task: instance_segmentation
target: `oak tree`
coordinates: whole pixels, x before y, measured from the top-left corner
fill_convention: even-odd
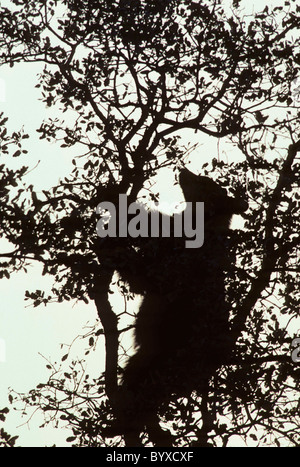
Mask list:
[[[5,117],[1,117],[1,170],[0,204],[1,235],[12,244],[11,251],[1,253],[0,276],[6,278],[36,260],[43,265],[43,274],[53,276],[52,295],[40,290],[26,292],[35,307],[55,299],[59,302],[79,300],[89,303],[94,301],[103,330],[89,336],[91,347],[99,336],[105,335],[106,367],[99,380],[83,384],[74,361],[70,372],[58,379],[55,367],[47,385],[42,384],[23,398],[27,404],[39,405],[46,415],[60,417],[73,428],[74,434],[70,441],[82,446],[121,445],[122,439],[109,440],[104,433],[112,418],[111,408],[118,385],[118,374],[122,351],[118,341],[128,327],[119,326],[125,309],[112,310],[109,289],[114,273],[122,262],[130,263],[132,256],[125,254],[133,245],[101,244],[96,232],[97,217],[96,208],[101,200],[116,203],[119,194],[127,193],[129,201],[135,201],[150,180],[166,167],[173,169],[186,163],[188,153],[195,148],[184,141],[185,134],[192,131],[197,142],[207,137],[230,142],[239,155],[239,161],[212,156],[210,164],[203,164],[201,148],[197,150],[200,173],[216,180],[232,194],[246,194],[249,205],[243,229],[230,234],[231,266],[226,275],[227,300],[230,304],[230,339],[235,344],[230,361],[215,372],[205,393],[194,390],[188,397],[172,400],[160,420],[172,433],[174,446],[226,445],[235,441],[237,436],[257,444],[299,444],[297,412],[299,369],[291,357],[296,320],[299,314],[297,247],[299,196],[299,164],[296,159],[300,149],[298,86],[300,55],[297,34],[299,27],[299,6],[291,0],[280,6],[246,14],[241,1],[234,1],[230,7],[224,1],[160,0],[12,0],[0,8],[0,64],[18,68],[19,64],[42,63],[43,67],[37,83],[44,103],[57,111],[57,118],[44,120],[37,130],[41,138],[82,153],[73,160],[74,170],[59,185],[37,194],[33,186],[24,187],[23,178],[27,168],[12,171],[4,161],[11,143],[17,144],[14,156],[22,156],[22,132],[7,136]],[[119,282],[121,292],[130,300],[131,295],[126,285]],[[152,444],[146,432],[140,441],[144,445]],[[58,394],[65,391],[68,397],[62,402]],[[54,392],[55,397],[47,398],[47,391]],[[76,383],[71,390],[68,384],[71,379]]]

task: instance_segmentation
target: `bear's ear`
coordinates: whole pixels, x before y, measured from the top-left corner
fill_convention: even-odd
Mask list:
[[[209,177],[196,175],[185,168],[180,171],[179,178],[179,182],[185,198],[185,201],[190,202],[204,202],[206,205],[205,210],[209,217],[212,215],[219,215],[221,214],[230,216],[234,214],[240,214],[246,211],[248,207],[248,203],[240,197],[235,197],[235,198],[228,196],[227,191]]]
[[[247,211],[248,207],[248,202],[243,199],[235,198],[231,198],[232,200],[232,206],[233,214],[241,214]]]
[[[179,182],[185,198],[185,201],[190,202],[216,202],[220,199],[227,199],[227,193],[225,189],[208,177],[202,176],[197,175],[193,173],[186,169],[182,169],[179,175]]]
[[[183,169],[180,171],[179,178],[179,183],[181,188],[184,195],[185,201],[189,202],[202,201],[204,201],[198,198],[199,196],[199,180],[198,176],[191,172],[187,169]]]

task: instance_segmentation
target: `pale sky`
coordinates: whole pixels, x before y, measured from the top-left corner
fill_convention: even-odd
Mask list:
[[[97,316],[94,304],[86,305],[82,304],[72,307],[71,303],[36,308],[28,307],[28,303],[24,301],[25,290],[43,289],[49,287],[49,279],[41,276],[40,266],[33,266],[28,274],[22,273],[12,276],[11,280],[1,279],[0,284],[1,303],[0,314],[0,409],[8,405],[7,388],[11,387],[17,391],[25,392],[35,387],[38,383],[47,381],[50,372],[45,368],[46,363],[40,354],[53,361],[60,359],[65,352],[59,348],[61,343],[69,344],[78,335],[84,333],[84,326],[95,322]],[[36,74],[41,70],[40,65],[28,64],[11,68],[5,67],[0,68],[0,108],[9,118],[8,126],[11,131],[17,130],[24,126],[26,132],[30,135],[30,139],[26,141],[25,148],[29,150],[29,155],[11,162],[19,165],[21,162],[34,168],[40,160],[39,166],[24,179],[29,183],[33,183],[37,190],[47,189],[56,184],[59,178],[68,174],[72,169],[71,159],[75,155],[69,150],[61,149],[56,145],[39,140],[35,130],[47,115],[44,105],[38,100],[40,91],[34,87],[37,82]],[[17,425],[25,423],[28,418],[21,419],[19,413],[9,417],[4,427],[12,435],[19,435],[18,445],[25,446],[63,445],[67,435],[65,431],[36,429],[39,418],[34,418],[29,425],[16,429]],[[219,148],[217,142],[202,138],[202,145],[197,149],[207,155],[207,159],[226,153],[230,160],[232,148],[223,144]],[[95,370],[104,351],[100,347],[96,354],[91,356],[90,365]],[[162,201],[168,200],[170,195],[169,186],[167,191],[162,189],[161,194]],[[258,4],[261,9],[268,2],[259,0]],[[191,168],[197,171],[195,160]],[[206,160],[201,156],[200,165]],[[80,356],[80,342],[77,347]],[[189,139],[191,134],[185,135]],[[2,244],[0,239],[0,250]]]
[[[51,304],[46,307],[31,308],[24,300],[25,290],[45,289],[51,284],[51,279],[41,276],[41,266],[34,265],[28,272],[15,274],[8,280],[3,278],[0,282],[1,305],[0,312],[0,408],[8,405],[6,388],[11,387],[17,391],[25,392],[35,387],[38,383],[47,381],[49,373],[45,366],[47,362],[38,354],[41,354],[52,361],[59,360],[66,352],[60,349],[60,343],[70,344],[77,335],[86,333],[83,327],[87,324],[94,324],[97,316],[94,305]],[[39,140],[35,130],[46,115],[43,103],[38,101],[39,92],[34,86],[37,81],[36,76],[41,67],[31,64],[17,66],[13,69],[0,67],[0,74],[2,86],[0,91],[1,109],[9,119],[8,126],[10,130],[19,130],[23,125],[25,130],[30,136],[27,145],[30,155],[11,161],[17,166],[21,164],[35,166],[40,163],[25,179],[28,184],[33,183],[37,190],[47,189],[56,184],[59,178],[68,174],[72,168],[71,160],[73,156],[70,152],[61,150],[59,146]],[[32,420],[30,427],[16,428],[16,421],[18,417],[14,416],[12,421],[4,425],[11,435],[22,435],[20,442],[21,446],[32,445],[44,445],[65,441],[66,435],[54,429],[49,440],[48,430],[35,430],[36,421]],[[24,418],[17,423],[25,423],[26,417]],[[0,239],[1,251],[3,244]]]

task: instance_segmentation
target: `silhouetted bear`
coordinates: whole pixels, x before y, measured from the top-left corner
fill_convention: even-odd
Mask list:
[[[186,201],[191,203],[204,202],[204,245],[197,249],[186,247],[184,238],[151,238],[141,242],[138,254],[128,267],[120,267],[120,273],[130,284],[133,291],[143,292],[144,298],[137,317],[135,336],[137,349],[124,369],[122,383],[116,400],[116,415],[118,419],[119,432],[124,434],[128,445],[137,445],[140,432],[146,430],[156,445],[166,446],[171,444],[168,432],[157,430],[157,412],[167,406],[172,397],[188,396],[194,389],[200,392],[206,387],[208,380],[219,366],[225,363],[229,356],[231,348],[229,337],[229,307],[225,298],[224,274],[227,264],[226,240],[232,215],[244,212],[248,205],[242,200],[229,197],[226,191],[210,178],[196,175],[184,168],[179,174],[179,182]]]

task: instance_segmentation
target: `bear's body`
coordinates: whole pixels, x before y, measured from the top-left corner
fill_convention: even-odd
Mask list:
[[[152,238],[142,244],[139,254],[141,263],[136,266],[138,272],[135,283],[132,264],[128,277],[124,268],[121,274],[129,283],[134,291],[140,292],[143,288],[144,298],[137,317],[135,336],[137,349],[125,368],[116,406],[121,429],[127,435],[128,445],[134,445],[137,441],[139,433],[146,428],[150,432],[159,408],[167,406],[172,397],[188,396],[194,389],[200,391],[206,387],[208,380],[220,365],[225,363],[230,354],[231,346],[229,340],[229,306],[225,300],[224,272],[227,267],[226,241],[232,215],[244,212],[247,207],[245,202],[229,197],[224,189],[207,177],[199,177],[185,169],[180,173],[179,181],[186,201],[191,203],[204,202],[204,245],[200,248],[186,248],[185,238]],[[167,435],[155,440],[157,445],[167,445]]]

